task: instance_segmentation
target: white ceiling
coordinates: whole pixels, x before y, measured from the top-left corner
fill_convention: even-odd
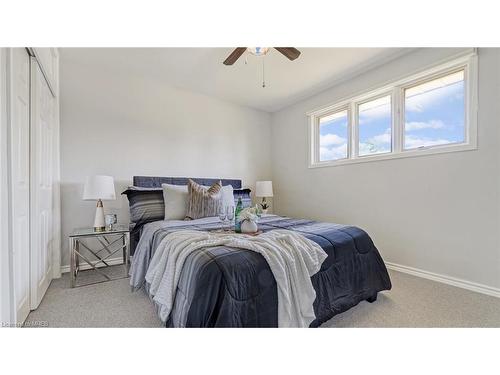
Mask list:
[[[274,112],[306,97],[318,93],[331,86],[337,81],[353,75],[370,66],[378,65],[409,51],[405,49],[391,48],[298,48],[302,53],[298,59],[292,62],[273,49],[264,57],[266,81],[266,87],[262,89],[262,57],[249,56],[245,65],[245,53],[232,67],[221,64],[233,48],[60,48],[62,63],[66,60],[78,60],[83,63],[100,66],[104,69],[117,70],[150,77],[180,88],[213,96],[243,105],[270,112]]]

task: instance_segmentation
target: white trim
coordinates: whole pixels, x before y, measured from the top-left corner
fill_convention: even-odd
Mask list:
[[[327,111],[322,112],[321,116],[316,116],[312,117],[313,125],[314,128],[312,132],[314,141],[313,152],[312,156],[315,164],[325,163],[329,163],[333,161],[320,161],[320,123],[321,117],[324,117],[341,112],[346,112],[347,124],[347,137],[352,139],[351,133],[352,129],[350,118],[352,117],[352,109],[349,103],[345,102],[335,107],[331,108]],[[348,142],[347,147],[346,158],[338,159],[334,161],[345,161],[350,159],[352,153],[352,149],[350,144]]]
[[[390,262],[385,262],[387,268],[393,270],[423,278],[468,290],[487,295],[500,298],[500,288],[497,288],[478,283],[472,282],[466,280],[427,271]]]
[[[12,279],[13,273],[11,249],[10,222],[10,199],[9,163],[9,159],[8,123],[9,125],[8,110],[7,71],[7,48],[0,48],[0,323],[13,323],[13,284]]]
[[[58,84],[58,53],[57,48],[37,48],[29,47],[28,50],[32,56],[34,56],[36,61],[40,68],[41,72],[43,76],[46,81],[50,91],[54,97],[57,97],[59,91]],[[50,74],[49,67],[50,64],[55,64],[55,66],[52,66],[52,74]]]
[[[352,101],[353,113],[351,119],[352,128],[354,128],[352,132],[351,131],[353,148],[355,151],[353,155],[351,155],[351,159],[363,159],[368,157],[385,155],[393,153],[395,148],[394,145],[394,131],[396,122],[394,116],[394,89],[386,91],[380,91],[377,95],[373,95],[362,97],[355,101]],[[375,154],[359,155],[359,109],[360,105],[388,96],[390,100],[391,118],[391,151],[382,153]]]
[[[478,84],[477,53],[470,51],[466,54],[462,54],[446,61],[400,79],[391,82],[375,89],[354,95],[339,101],[334,104],[305,113],[309,118],[309,126],[316,127],[319,118],[340,108],[347,107],[352,111],[349,120],[350,133],[348,143],[349,149],[355,151],[350,153],[348,159],[333,160],[320,162],[318,157],[319,153],[318,140],[319,136],[318,129],[310,129],[309,134],[314,139],[309,139],[309,168],[326,167],[392,159],[445,153],[450,152],[477,150],[477,122],[478,100],[477,96]],[[431,146],[408,150],[404,150],[404,97],[403,92],[405,88],[419,83],[423,80],[432,79],[458,69],[464,69],[465,73],[465,139],[464,143]],[[388,153],[360,156],[358,154],[358,133],[356,129],[356,109],[359,104],[389,94],[391,95],[392,111],[392,152]]]
[[[118,257],[120,258],[111,258],[106,260],[106,261],[110,266],[123,264],[123,257]],[[60,270],[61,274],[70,272],[70,265],[64,265],[60,267]],[[80,263],[80,271],[92,269],[91,268],[87,263]],[[130,257],[130,262],[132,262],[132,257]],[[105,268],[105,266],[103,267],[97,267],[100,268]]]
[[[54,149],[55,153],[54,158],[53,183],[53,198],[54,202],[53,213],[53,258],[52,260],[53,272],[52,278],[60,278],[61,256],[62,247],[61,240],[61,195],[60,191],[61,181],[61,174],[60,129],[60,110],[59,65],[59,56],[57,48],[53,48],[51,53],[55,54],[54,68],[55,92],[55,103],[56,111],[54,121]]]
[[[380,161],[384,160],[408,158],[409,157],[418,157],[456,152],[477,150],[477,145],[459,144],[448,144],[450,145],[437,146],[433,148],[418,149],[406,151],[398,153],[390,153],[369,155],[354,159],[344,159],[332,161],[319,162],[313,165],[308,165],[311,169],[327,167],[334,167],[344,165],[355,164]]]

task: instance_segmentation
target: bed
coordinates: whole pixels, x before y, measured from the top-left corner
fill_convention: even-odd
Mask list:
[[[190,255],[183,267],[175,297],[174,306],[165,325],[169,327],[277,327],[278,305],[276,283],[267,262],[260,254],[247,250],[217,246],[203,249]],[[264,215],[259,222],[259,229],[265,232],[277,229],[284,229],[297,232],[321,246],[328,256],[322,264],[320,271],[310,278],[317,296],[313,306],[316,318],[309,326],[317,327],[326,321],[365,300],[372,302],[376,300],[378,292],[391,289],[391,282],[383,260],[368,234],[358,227],[283,217],[275,215]],[[173,220],[157,220],[133,226],[132,233],[139,239],[133,245],[133,261],[130,272],[132,289],[148,288],[145,278],[149,263],[158,245],[169,232],[185,229],[212,231],[220,228],[219,218],[205,218],[191,221]],[[138,176],[134,178],[134,186],[150,189],[158,189],[162,183],[185,184],[188,179],[167,177],[144,177]],[[222,184],[231,184],[236,190],[241,188],[241,180],[222,180]],[[207,185],[220,179],[194,179]]]

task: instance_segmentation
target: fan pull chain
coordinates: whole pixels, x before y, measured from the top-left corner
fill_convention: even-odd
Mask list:
[[[264,88],[266,87],[265,78],[265,61],[264,63],[265,59],[263,55],[262,60],[262,87]]]

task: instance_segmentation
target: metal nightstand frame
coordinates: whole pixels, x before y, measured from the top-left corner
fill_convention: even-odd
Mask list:
[[[113,231],[95,232],[86,231],[76,232],[69,236],[70,266],[70,287],[91,285],[109,281],[116,280],[128,277],[128,273],[130,262],[130,233],[128,229],[118,229]],[[110,258],[122,249],[123,263],[126,267],[126,276],[114,278],[110,277],[99,269],[110,266],[109,262]],[[81,285],[76,285],[76,278],[80,270],[80,258],[83,260],[95,271],[105,278],[106,280],[99,281]],[[82,241],[83,238],[94,238],[103,246],[99,249],[93,249]],[[92,261],[80,251],[80,245],[97,259]],[[113,250],[110,248],[120,240],[122,245]],[[108,237],[118,237],[110,241]],[[102,251],[106,251],[106,253],[101,256]]]

